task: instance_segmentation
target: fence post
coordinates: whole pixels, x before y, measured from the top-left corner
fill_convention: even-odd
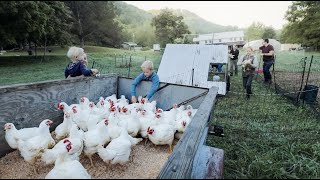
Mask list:
[[[312,54],[311,58],[308,71],[306,82],[305,87],[309,84],[308,83],[310,73],[313,60],[313,56]],[[305,97],[304,99],[303,97],[303,105],[304,103]]]
[[[115,69],[117,67],[116,62],[116,53],[115,56]]]
[[[276,54],[274,57],[273,70],[272,69],[273,73],[272,72],[273,76],[273,80],[274,78],[273,82],[274,81],[275,92],[278,93],[277,90],[276,82],[275,73],[275,68],[276,58]]]
[[[123,64],[123,56],[122,54],[122,58],[121,67]]]
[[[146,60],[146,55],[145,57],[145,62]]]
[[[129,62],[128,73],[128,77],[130,77],[130,73],[131,59],[131,54],[130,56]]]
[[[194,73],[194,67],[192,70],[192,87],[193,85]]]
[[[93,61],[92,68],[93,70],[95,62],[95,61]]]
[[[303,65],[304,63],[302,78],[301,85],[296,99],[296,103],[298,104],[301,93],[303,83],[305,71],[306,65],[306,61],[307,57],[305,57],[304,60]]]

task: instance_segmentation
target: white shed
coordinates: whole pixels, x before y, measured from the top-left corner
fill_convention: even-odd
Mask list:
[[[213,33],[207,34],[199,34],[198,37],[194,38],[193,37],[193,42],[197,42],[200,44],[209,44],[224,43],[229,45],[233,45],[234,44],[242,46],[245,44],[244,37],[244,32],[242,31],[232,31],[228,32]]]
[[[153,50],[156,51],[160,51],[160,44],[153,44]]]
[[[208,71],[210,63],[228,63],[228,45],[211,45],[189,44],[167,44],[157,73],[161,82],[165,82],[174,84],[178,84],[201,87],[209,88],[213,86],[219,87],[218,93],[224,95],[226,94],[226,82],[218,82],[208,81]]]

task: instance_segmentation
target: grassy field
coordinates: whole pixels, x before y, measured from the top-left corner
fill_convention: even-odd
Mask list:
[[[47,53],[46,58],[42,61],[42,53],[38,53],[38,57],[32,56],[27,55],[27,52],[8,52],[3,54],[0,58],[0,76],[2,77],[0,80],[0,85],[8,85],[20,83],[38,82],[40,81],[51,80],[64,79],[64,70],[66,66],[70,61],[66,56],[68,48],[61,48],[53,47],[51,53]],[[102,73],[107,71],[107,69],[111,69],[115,72],[119,73],[123,75],[127,75],[128,68],[113,68],[114,56],[117,56],[117,60],[118,64],[122,64],[122,56],[127,58],[132,54],[133,63],[133,67],[131,76],[133,76],[140,72],[140,66],[144,59],[152,60],[155,64],[156,67],[158,67],[160,62],[161,57],[161,53],[157,52],[149,51],[131,51],[109,48],[89,46],[84,48],[88,56],[89,63],[88,68],[91,68],[93,61],[95,61],[106,66],[109,62],[110,66],[108,67],[101,67]]]
[[[218,98],[218,102],[214,111],[214,119],[211,120],[211,125],[218,124],[224,126],[225,137],[220,137],[209,135],[207,140],[207,144],[225,150],[224,175],[225,178],[269,178],[320,178],[320,148],[319,119],[306,108],[293,106],[292,102],[281,96],[275,94],[273,88],[264,85],[258,80],[253,81],[253,90],[254,96],[248,101],[245,100],[243,92],[241,76],[233,76],[231,80],[231,92],[225,96]],[[52,53],[49,53],[45,60],[28,56],[26,52],[12,52],[4,53],[0,58],[0,85],[7,85],[11,84],[33,82],[56,79],[64,79],[64,68],[69,62],[66,56],[67,48],[52,48]],[[102,74],[111,73],[118,73],[124,75],[128,74],[128,64],[131,58],[130,76],[136,76],[140,71],[140,65],[146,59],[154,61],[156,71],[159,66],[161,58],[161,53],[149,51],[134,52],[115,49],[88,46],[84,48],[88,55],[90,69],[95,61],[94,67],[98,68]],[[304,53],[287,52],[277,54],[277,62],[281,63],[283,68],[290,71],[294,71],[299,68],[299,60],[305,56],[318,55],[320,58],[319,53]]]
[[[314,114],[310,113],[307,108],[293,106],[292,102],[281,96],[275,94],[273,88],[262,84],[258,79],[253,82],[253,96],[249,101],[245,100],[245,96],[241,86],[242,81],[240,76],[233,76],[231,83],[231,93],[223,97],[219,97],[214,112],[214,118],[210,121],[211,125],[223,125],[225,137],[219,137],[208,134],[207,143],[212,146],[225,150],[224,175],[225,179],[237,178],[235,179],[252,178],[262,179],[265,178],[271,179],[278,178],[320,178],[320,135],[319,131],[320,125],[320,119]]]

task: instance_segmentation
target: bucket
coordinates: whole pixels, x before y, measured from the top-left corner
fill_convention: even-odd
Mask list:
[[[305,102],[309,104],[310,103],[315,103],[317,98],[318,90],[319,92],[319,87],[314,85],[306,85],[304,88],[300,98],[305,100]]]

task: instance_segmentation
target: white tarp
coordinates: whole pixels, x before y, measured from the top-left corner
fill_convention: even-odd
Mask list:
[[[263,39],[259,39],[261,40],[257,40],[251,41],[247,43],[243,46],[243,48],[247,48],[248,46],[252,47],[254,51],[259,50],[259,47],[263,46],[262,45]],[[275,52],[279,52],[281,49],[281,43],[278,41],[274,39],[269,39],[269,44],[271,44],[274,48]]]
[[[161,82],[165,82],[169,83],[178,84],[201,87],[209,88],[213,86],[219,87],[218,93],[225,95],[226,91],[226,82],[216,82],[208,81],[208,71],[210,63],[228,63],[228,45],[212,45],[190,44],[167,44],[157,73],[159,76]],[[193,77],[193,82],[192,79],[192,74],[194,74]]]

